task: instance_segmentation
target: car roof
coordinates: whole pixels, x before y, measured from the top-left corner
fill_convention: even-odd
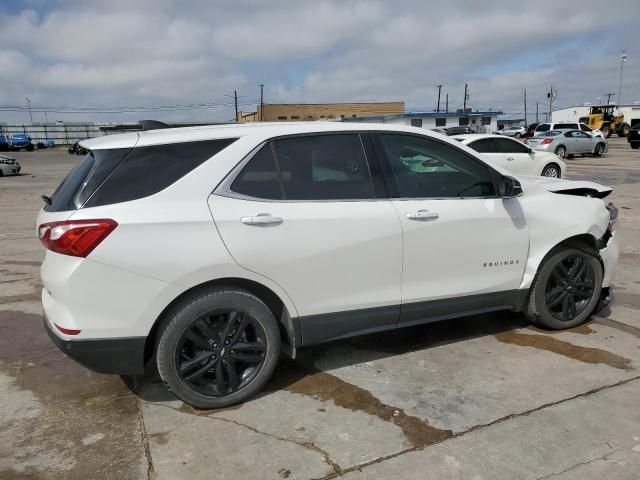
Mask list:
[[[88,149],[130,148],[136,146],[145,146],[229,138],[236,138],[252,136],[269,138],[284,135],[291,135],[307,133],[341,132],[348,131],[395,131],[433,136],[438,135],[427,129],[398,124],[337,122],[274,122],[272,123],[251,123],[214,125],[160,129],[120,134],[108,135],[80,141],[80,145]]]
[[[506,139],[510,141],[517,141],[505,136],[494,134],[462,134],[458,135],[454,135],[450,137],[454,139],[459,139],[464,144],[469,143],[472,141],[485,138],[493,138]]]

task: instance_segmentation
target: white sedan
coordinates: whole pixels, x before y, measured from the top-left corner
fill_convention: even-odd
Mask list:
[[[561,178],[565,177],[566,167],[565,163],[554,153],[537,151],[530,148],[517,140],[499,135],[479,134],[471,134],[467,135],[458,135],[451,137],[480,153],[486,159],[518,175],[544,176],[548,177]]]

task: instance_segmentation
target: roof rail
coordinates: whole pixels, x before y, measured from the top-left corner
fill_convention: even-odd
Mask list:
[[[171,126],[165,123],[159,121],[153,120],[140,120],[139,122],[141,126],[143,131],[159,129],[171,128]]]

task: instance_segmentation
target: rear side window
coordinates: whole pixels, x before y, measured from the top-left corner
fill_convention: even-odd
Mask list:
[[[277,170],[272,152],[271,144],[266,144],[255,154],[234,181],[231,186],[231,191],[252,197],[266,199],[283,199],[282,187]]]
[[[98,150],[89,152],[69,173],[51,196],[52,201],[50,205],[45,206],[45,211],[56,212],[79,209],[114,168],[126,155],[131,149],[122,149]]]
[[[480,153],[497,153],[498,151],[497,147],[494,141],[494,139],[490,138],[481,139],[470,143],[468,146],[474,150]]]
[[[152,195],[164,189],[172,184],[235,141],[236,139],[215,140],[137,147],[131,150],[129,154],[115,167],[105,180],[87,201],[84,206],[91,207],[129,201]]]
[[[576,129],[578,128],[577,124],[573,123],[558,123],[554,125],[554,129]]]
[[[351,134],[340,134],[336,135],[328,135],[306,136],[277,140],[273,142],[277,165],[280,172],[284,188],[285,199],[294,200],[322,200],[367,199],[374,197],[372,180],[359,135]]]

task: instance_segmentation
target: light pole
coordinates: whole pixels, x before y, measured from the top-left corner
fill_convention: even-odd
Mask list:
[[[28,104],[29,113],[30,115],[30,120],[32,124],[33,122],[32,113],[31,109],[30,100],[28,97],[25,97],[26,100]]]
[[[618,108],[620,108],[622,104],[622,82],[623,70],[623,66],[627,59],[627,56],[625,51],[623,50],[621,57],[620,66],[619,84],[618,97]]]

